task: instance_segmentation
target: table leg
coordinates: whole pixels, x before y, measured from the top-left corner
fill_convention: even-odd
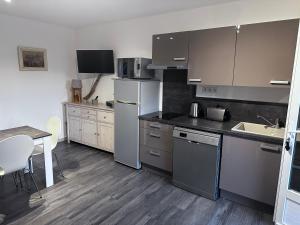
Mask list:
[[[53,175],[53,170],[52,155],[52,151],[50,143],[50,137],[45,137],[44,139],[43,137],[44,149],[44,153],[45,171],[46,183],[46,187],[49,187],[53,185],[54,184]]]

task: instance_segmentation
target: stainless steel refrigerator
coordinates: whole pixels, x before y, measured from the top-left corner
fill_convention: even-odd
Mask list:
[[[141,165],[139,157],[139,116],[145,114],[158,111],[159,109],[159,81],[141,80],[119,79],[114,80],[115,114],[115,136],[114,159],[118,162],[137,169],[141,169]]]

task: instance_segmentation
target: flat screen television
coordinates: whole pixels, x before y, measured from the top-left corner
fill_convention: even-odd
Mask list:
[[[78,72],[81,73],[90,73],[109,74],[113,74],[114,72],[114,63],[113,50],[77,50],[77,56]]]

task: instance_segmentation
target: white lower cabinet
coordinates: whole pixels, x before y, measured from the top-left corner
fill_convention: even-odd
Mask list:
[[[81,142],[81,119],[76,117],[70,116],[69,117],[68,124],[69,132],[69,136],[68,138],[75,141]]]
[[[103,149],[109,151],[113,151],[114,135],[113,125],[109,124],[102,123],[98,123],[98,143],[101,149]]]
[[[93,146],[97,146],[97,123],[95,121],[83,120],[82,121],[82,142],[85,144]]]
[[[66,105],[67,109],[68,141],[72,141],[80,143],[111,152],[114,152],[114,112],[104,107],[100,108],[94,107],[89,107],[83,104],[79,104],[67,103]]]

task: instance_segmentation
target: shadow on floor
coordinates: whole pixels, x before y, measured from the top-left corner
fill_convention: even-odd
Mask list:
[[[46,199],[44,198],[40,198],[30,178],[26,175],[22,176],[22,180],[23,188],[20,187],[20,182],[18,189],[15,185],[12,175],[6,175],[3,180],[0,180],[0,224],[7,224],[11,222],[16,218],[19,218],[37,209],[38,207],[42,211],[45,207]],[[63,182],[68,176],[68,172],[73,172],[79,170],[80,166],[79,162],[74,159],[67,157],[69,156],[68,151],[70,152],[71,150],[66,143],[60,143],[55,150],[54,150],[60,159],[62,164],[62,168],[65,176],[65,178],[61,176],[54,157],[53,156],[54,178],[54,183],[57,184]],[[45,177],[44,162],[43,155],[34,156],[33,162],[34,176],[36,180],[38,186],[41,191],[42,195],[46,190],[45,182]]]

